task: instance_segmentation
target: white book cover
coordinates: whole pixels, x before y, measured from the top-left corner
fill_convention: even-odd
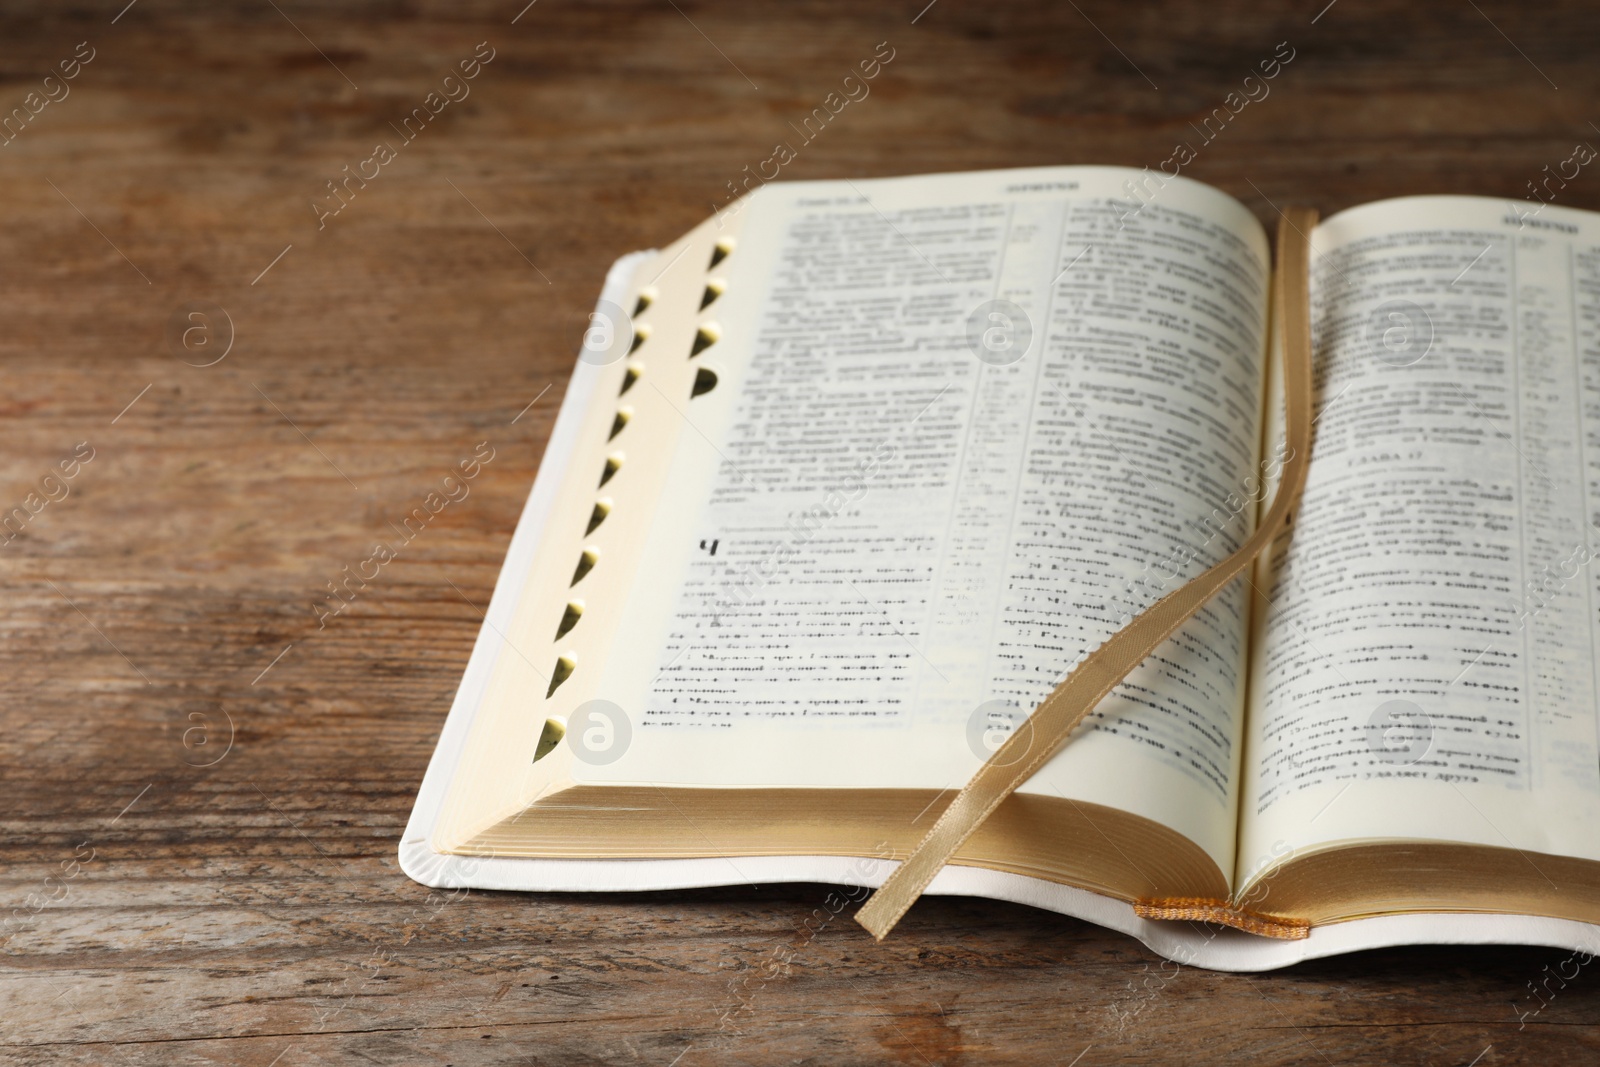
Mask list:
[[[402,870],[418,883],[437,888],[559,892],[664,890],[727,885],[815,882],[876,888],[892,871],[894,862],[870,857],[796,856],[588,860],[487,857],[445,854],[431,848],[432,832],[503,642],[551,514],[553,500],[602,367],[578,360],[537,477],[514,534],[481,629],[399,845],[398,857]],[[1226,971],[1262,971],[1323,957],[1367,949],[1416,944],[1512,944],[1572,949],[1600,955],[1600,929],[1583,922],[1517,914],[1447,913],[1384,916],[1317,926],[1302,940],[1278,940],[1198,923],[1143,919],[1125,902],[1045,880],[974,867],[946,866],[926,892],[983,897],[1047,909],[1128,934],[1158,954],[1179,964]],[[609,271],[599,300],[615,305],[626,299],[633,273],[655,253],[637,252],[619,259]]]

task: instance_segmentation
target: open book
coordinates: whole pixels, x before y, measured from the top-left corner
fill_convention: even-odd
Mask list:
[[[1205,184],[1120,168],[1064,167],[891,179],[766,184],[662,251],[624,257],[607,280],[539,474],[399,852],[405,872],[428,885],[547,890],[645,889],[799,880],[878,885],[980,765],[1072,667],[1144,608],[1248,538],[1284,460],[1281,389],[1270,343],[1268,234],[1243,205]],[[1600,950],[1600,550],[1600,215],[1453,195],[1381,201],[1332,216],[1311,233],[1317,417],[1308,484],[1288,535],[1127,678],[1060,751],[966,841],[929,890],[1023,901],[1126,931],[1180,963],[1250,970],[1363,947],[1414,942],[1518,942]],[[1183,902],[1207,907],[1208,924],[1158,919]]]

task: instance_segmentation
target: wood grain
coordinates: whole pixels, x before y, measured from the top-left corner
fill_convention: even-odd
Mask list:
[[[1239,196],[1267,221],[1291,201],[1330,211],[1379,196],[1460,191],[1515,197],[1595,130],[1599,24],[1590,5],[1341,3],[1184,5],[805,2],[776,8],[722,2],[275,4],[96,1],[67,7],[11,2],[0,15],[0,114],[8,113],[83,41],[95,51],[59,99],[1,146],[0,507],[18,505],[82,441],[95,457],[1,549],[4,811],[0,815],[0,1059],[16,1064],[671,1063],[1571,1063],[1600,1056],[1600,983],[1592,966],[1539,1001],[1530,992],[1567,953],[1512,948],[1388,950],[1248,978],[1166,966],[1131,940],[1056,915],[974,900],[926,900],[881,947],[843,918],[811,937],[800,927],[826,891],[810,885],[622,896],[432,895],[396,870],[394,849],[542,451],[590,303],[612,258],[672,239],[710,212],[855,66],[885,40],[896,54],[877,80],[782,171],[814,179],[1079,161],[1154,165],[1284,40],[1296,58],[1184,171]],[[468,498],[442,512],[344,613],[319,630],[314,608],[334,581],[482,440],[497,451]],[[319,230],[312,204],[486,40],[496,53],[472,84]],[[165,340],[169,319],[191,301],[223,307],[234,327],[227,358],[203,369],[180,362]],[[1600,208],[1600,171],[1584,170],[1557,202]]]

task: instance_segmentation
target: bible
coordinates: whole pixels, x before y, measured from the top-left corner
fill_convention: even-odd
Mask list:
[[[1242,203],[1196,181],[1116,167],[1059,167],[885,179],[767,183],[664,249],[622,257],[606,278],[537,477],[399,849],[405,873],[429,886],[576,892],[813,880],[869,888],[893,874],[975,774],[1023,749],[1033,710],[1113,635],[1255,538],[1286,468],[1302,463],[1305,483],[1288,523],[1256,560],[1121,678],[1054,753],[963,837],[926,891],[1018,901],[1119,929],[1180,964],[1249,971],[1357,949],[1407,943],[1524,943],[1600,951],[1600,367],[1600,215],[1549,205],[1460,196],[1410,197],[1353,207],[1303,230],[1309,280],[1275,272],[1267,231]],[[1274,305],[1310,314],[1313,441],[1303,456],[1286,436],[1286,351]]]

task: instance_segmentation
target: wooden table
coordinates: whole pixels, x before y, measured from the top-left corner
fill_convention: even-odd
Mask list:
[[[628,896],[431,895],[396,869],[395,847],[530,484],[603,270],[620,252],[667,242],[699,220],[881,41],[895,56],[871,90],[784,167],[784,177],[816,178],[1077,162],[1157,163],[1284,41],[1291,63],[1185,170],[1242,198],[1266,221],[1287,201],[1333,210],[1380,196],[1456,190],[1516,197],[1582,140],[1597,144],[1597,18],[1587,5],[1344,3],[1151,5],[815,2],[764,10],[725,1],[356,5],[338,13],[287,0],[218,5],[97,0],[63,15],[53,5],[10,3],[0,30],[0,106],[23,106],[30,91],[61,97],[11,125],[0,155],[4,201],[0,505],[44,501],[3,549],[4,834],[0,841],[0,1059],[16,1064],[725,1063],[1573,1063],[1600,1057],[1600,977],[1587,968],[1534,1016],[1531,990],[1566,953],[1512,948],[1389,950],[1248,978],[1166,966],[1132,940],[1056,915],[980,901],[926,900],[881,947],[844,919],[810,937],[800,927],[826,889],[811,885]],[[315,606],[478,441],[496,448],[495,461],[344,613],[319,629]],[[493,52],[469,87],[406,143],[395,130],[461,60]],[[329,192],[383,141],[402,145],[371,179]],[[1557,202],[1600,208],[1600,172],[1584,170]],[[70,482],[41,482],[84,441],[94,454]],[[745,981],[780,950],[793,955],[784,975]]]

